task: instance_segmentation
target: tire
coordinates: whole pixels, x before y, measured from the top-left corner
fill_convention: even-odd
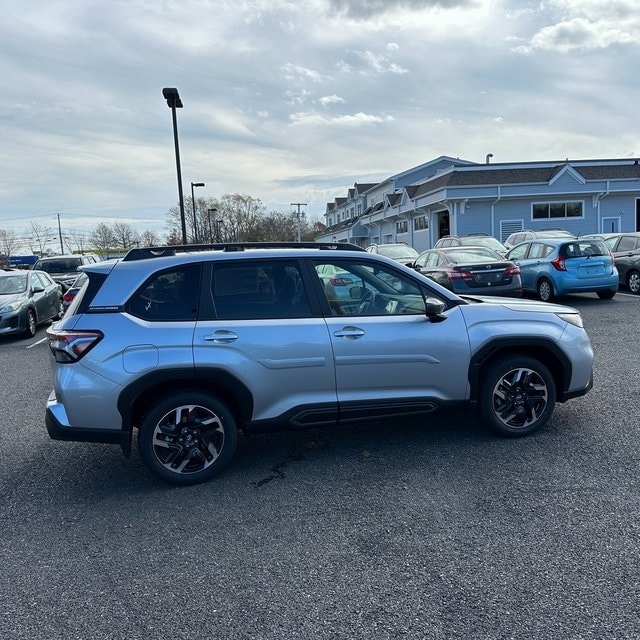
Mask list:
[[[37,329],[37,320],[35,312],[33,309],[28,309],[26,319],[24,334],[27,337],[31,338],[35,337]]]
[[[605,290],[603,291],[596,291],[597,295],[600,299],[607,300],[611,299],[615,296],[616,292],[616,290]]]
[[[238,435],[235,419],[226,405],[217,398],[202,392],[179,392],[156,403],[143,419],[138,435],[139,454],[148,470],[162,480],[171,484],[185,486],[207,481],[220,471],[231,458],[236,448]]]
[[[555,296],[552,282],[546,278],[542,278],[537,285],[537,293],[540,300],[544,302],[552,302]]]
[[[640,294],[640,273],[634,270],[628,273],[627,280],[627,285],[631,293],[636,294]]]
[[[479,398],[480,415],[488,426],[501,435],[513,437],[525,436],[533,433],[545,425],[553,412],[556,401],[556,384],[547,367],[537,360],[527,356],[513,356],[493,363],[484,373]]]

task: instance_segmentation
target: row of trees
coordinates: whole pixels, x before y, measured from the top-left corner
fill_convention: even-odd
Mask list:
[[[305,216],[282,211],[268,211],[261,201],[248,195],[227,194],[218,199],[195,199],[195,205],[189,197],[184,201],[187,243],[211,243],[224,242],[295,241],[299,236],[302,241],[312,241],[325,227],[320,221],[308,221]],[[138,246],[157,246],[163,244],[182,244],[182,224],[180,209],[177,205],[168,211],[166,229],[162,230],[155,229],[139,232],[127,223],[117,221],[111,224],[100,223],[88,233],[58,233],[52,228],[33,221],[21,240],[14,232],[0,229],[0,255],[10,258],[26,243],[32,253],[42,255],[53,242],[62,244],[60,248],[64,253],[78,253],[93,251],[100,253],[123,252]]]

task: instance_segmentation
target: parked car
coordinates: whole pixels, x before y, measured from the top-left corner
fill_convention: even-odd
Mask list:
[[[62,293],[60,285],[54,282],[47,273],[39,271],[28,271],[5,269],[0,271],[0,335],[21,334],[32,337],[36,334],[37,326],[52,319],[58,319],[62,314]]]
[[[88,279],[87,275],[82,272],[77,277],[73,282],[67,289],[63,296],[63,310],[65,313],[71,303],[81,288]]]
[[[573,293],[594,292],[602,299],[613,298],[618,288],[618,274],[612,255],[603,240],[575,238],[571,240],[548,239],[522,243],[508,252],[506,258],[516,263],[520,268],[523,292],[535,292],[542,301],[551,301],[557,296]]]
[[[81,272],[80,268],[85,265],[94,264],[99,261],[98,257],[93,254],[62,255],[39,258],[33,266],[33,269],[47,272],[53,280],[61,284],[64,292],[68,289]]]
[[[519,267],[496,252],[487,248],[470,246],[472,247],[455,247],[429,250],[422,253],[416,260],[413,266],[419,272],[458,294],[509,296],[522,297],[522,289]]]
[[[406,265],[411,265],[419,255],[417,250],[405,243],[390,243],[388,244],[374,244],[367,247],[366,250],[371,253],[384,256]]]
[[[478,246],[490,249],[504,256],[507,250],[505,246],[495,238],[487,234],[476,233],[458,236],[445,236],[441,238],[435,243],[434,248],[460,247]]]
[[[355,246],[313,243],[256,244],[133,249],[121,261],[85,266],[88,279],[62,319],[48,330],[53,386],[46,408],[46,426],[53,439],[117,443],[129,456],[132,432],[137,429],[139,455],[150,471],[169,483],[187,485],[208,480],[232,458],[240,430],[247,435],[273,430],[324,426],[432,411],[454,405],[476,407],[485,424],[505,436],[524,436],[541,428],[550,418],[556,404],[587,393],[592,385],[593,351],[579,312],[570,307],[497,297],[464,299],[409,268]],[[326,295],[323,273],[354,282],[346,305],[331,305]]]
[[[628,232],[626,233],[612,233],[602,234],[605,244],[608,246],[614,257],[614,261],[619,275],[619,284],[628,288],[631,293],[640,294],[640,232]],[[589,238],[595,236],[585,236]]]
[[[547,239],[567,239],[576,237],[573,233],[559,228],[546,228],[548,229],[532,230],[524,230],[512,234],[504,241],[504,245],[508,251],[509,250],[520,243],[527,241]]]

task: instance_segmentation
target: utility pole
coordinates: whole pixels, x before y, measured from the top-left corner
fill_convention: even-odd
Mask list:
[[[63,240],[61,228],[60,214],[58,213],[57,215],[58,227],[60,246],[61,254],[64,254]]]
[[[292,212],[294,216],[296,216],[297,221],[296,224],[296,242],[301,242],[301,218],[304,217],[305,213],[300,211],[302,206],[307,206],[307,203],[303,203],[297,202],[299,203],[291,203],[291,207],[297,207],[297,211]]]

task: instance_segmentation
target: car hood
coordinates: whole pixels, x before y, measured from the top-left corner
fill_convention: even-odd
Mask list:
[[[490,296],[472,296],[464,295],[461,296],[464,300],[473,304],[474,302],[487,304],[498,305],[508,308],[514,311],[558,313],[579,313],[576,309],[570,306],[555,303],[551,303],[521,298]]]
[[[15,301],[23,301],[27,294],[23,293],[13,294],[0,294],[0,307]]]

